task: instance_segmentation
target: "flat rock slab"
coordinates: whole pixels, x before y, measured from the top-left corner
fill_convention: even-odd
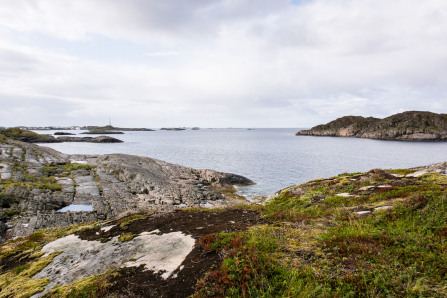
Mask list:
[[[74,193],[75,191],[74,182],[71,178],[67,177],[59,178],[60,177],[55,177],[57,181],[62,187],[62,191],[68,193]]]
[[[97,185],[87,185],[84,184],[76,186],[76,197],[87,196],[100,196],[100,194],[99,189]]]
[[[87,176],[75,176],[74,179],[76,186],[76,197],[85,197],[96,196],[96,197],[100,196],[100,192],[98,187],[98,183],[94,177],[89,175],[85,175]]]
[[[101,273],[109,269],[119,267],[137,267],[143,264],[145,269],[153,271],[154,273],[163,272],[162,277],[166,279],[179,267],[185,258],[191,251],[194,247],[195,241],[190,235],[186,235],[180,232],[176,232],[159,235],[149,232],[144,232],[130,241],[120,242],[116,236],[110,241],[103,243],[96,241],[81,240],[77,235],[70,235],[47,244],[42,249],[47,255],[53,252],[62,251],[50,264],[32,278],[50,278],[50,283],[46,286],[47,291],[57,285],[68,284],[85,277]]]
[[[0,163],[0,178],[4,180],[7,180],[12,178],[12,171],[11,166],[5,163]]]
[[[66,284],[83,277],[99,274],[110,268],[117,268],[119,273],[112,282],[116,285],[116,297],[187,297],[193,293],[198,280],[202,278],[212,268],[218,265],[223,255],[213,253],[203,256],[203,246],[197,244],[203,236],[215,233],[245,230],[250,226],[262,223],[259,212],[240,209],[232,209],[218,212],[194,211],[176,211],[168,213],[146,214],[141,214],[141,219],[130,222],[123,228],[120,221],[109,222],[100,229],[96,228],[80,231],[72,235],[54,241],[44,246],[43,251],[50,253],[56,251],[64,251],[45,268],[33,278],[50,278],[50,284],[45,288],[48,290],[58,284]],[[117,240],[124,233],[137,236],[131,240],[124,242]],[[131,295],[126,291],[132,289]]]

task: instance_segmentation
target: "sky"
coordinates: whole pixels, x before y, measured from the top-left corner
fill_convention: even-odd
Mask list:
[[[113,125],[123,127],[309,127],[347,115],[383,117],[409,110],[447,113],[447,0],[185,0],[0,0],[0,126],[32,126],[107,125],[110,118]]]

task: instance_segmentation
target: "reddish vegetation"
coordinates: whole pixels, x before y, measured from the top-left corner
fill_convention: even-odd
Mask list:
[[[228,209],[220,212],[194,211],[176,211],[169,213],[156,214],[148,218],[140,219],[130,223],[124,230],[118,225],[105,233],[101,232],[97,235],[98,230],[88,230],[78,233],[82,239],[106,241],[124,232],[136,234],[146,231],[152,231],[157,229],[162,233],[167,233],[179,231],[193,236],[198,242],[192,251],[183,262],[184,269],[175,271],[173,276],[165,280],[161,276],[162,272],[155,274],[150,271],[143,271],[143,268],[124,268],[120,270],[120,276],[108,281],[113,285],[107,288],[106,293],[115,293],[129,297],[185,297],[193,294],[196,288],[197,281],[205,276],[205,273],[218,266],[222,259],[221,254],[209,248],[210,244],[217,239],[216,233],[224,232],[241,231],[253,225],[260,223],[260,215],[257,211],[238,209]],[[240,245],[236,238],[230,245]]]

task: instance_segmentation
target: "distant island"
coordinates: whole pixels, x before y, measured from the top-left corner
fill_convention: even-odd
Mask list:
[[[79,142],[102,143],[122,143],[123,141],[118,139],[107,136],[89,137],[73,137],[64,135],[56,138],[50,135],[44,135],[40,134],[30,131],[18,128],[9,128],[7,129],[0,129],[0,139],[5,138],[18,141],[29,143],[51,143],[74,142]]]
[[[164,127],[159,130],[172,131],[181,131],[186,130],[186,128],[176,127],[170,128],[166,128]]]
[[[364,138],[390,140],[421,141],[447,141],[447,114],[439,114],[430,112],[416,111],[409,111],[397,114],[382,119],[371,117],[351,116],[347,116],[339,118],[326,124],[316,126],[308,130],[302,130],[296,133],[297,136],[327,136]]]
[[[55,126],[19,126],[14,128],[18,128],[26,130],[90,130],[88,131],[94,130],[101,131],[99,130],[108,131],[154,131],[153,129],[145,128],[127,128],[115,127],[109,124],[110,125],[102,126],[69,126],[65,127]],[[3,127],[4,130],[7,127]]]
[[[123,134],[123,131],[154,131],[153,129],[145,128],[125,128],[115,127],[111,125],[106,125],[108,126],[100,126],[102,127],[96,126],[92,126],[84,127],[90,131],[87,132],[82,133],[84,134]]]

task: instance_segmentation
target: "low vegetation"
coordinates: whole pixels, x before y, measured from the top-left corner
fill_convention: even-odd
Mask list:
[[[48,265],[61,252],[56,252],[45,256],[41,250],[44,245],[52,241],[78,231],[94,228],[95,226],[84,224],[68,227],[51,229],[38,231],[28,236],[9,241],[1,246],[0,253],[0,297],[30,297],[31,295],[44,291],[43,287],[49,283],[49,279],[33,279],[32,277]]]
[[[48,135],[42,135],[31,131],[25,130],[18,128],[9,128],[7,129],[0,129],[0,136],[2,139],[7,138],[14,140],[33,143],[32,142],[38,143],[41,142],[50,142],[54,141],[54,142],[58,141],[53,137]]]
[[[432,172],[417,178],[395,177],[392,172],[404,173],[409,171],[393,171],[373,170],[368,173],[341,176],[311,182],[285,190],[262,208],[269,225],[255,227],[243,233],[211,235],[201,240],[205,254],[222,249],[228,252],[220,268],[211,272],[198,285],[197,297],[219,296],[224,297],[248,296],[253,297],[283,296],[288,297],[337,297],[434,296],[445,297],[447,293],[447,210],[446,195],[447,177]],[[370,211],[367,213],[355,213],[358,211]]]
[[[194,297],[411,297],[447,297],[447,176],[432,172],[416,177],[407,176],[415,170],[385,170],[375,169],[365,173],[342,174],[332,178],[316,180],[285,189],[263,206],[245,206],[243,210],[254,209],[262,213],[263,222],[244,230],[203,234],[197,239],[200,259],[219,259],[218,265],[199,277]],[[37,232],[27,237],[8,242],[1,247],[0,254],[1,261],[0,296],[28,295],[42,288],[47,281],[29,279],[34,270],[49,260],[42,257],[40,250],[45,243],[78,230],[83,229],[99,239],[106,236],[96,234],[100,226],[77,227]],[[125,291],[120,288],[124,279],[122,269],[115,269],[52,290],[46,296],[77,297],[113,295]],[[117,230],[112,230],[110,236],[119,235],[121,241],[129,241],[140,232],[133,231],[153,217],[149,213],[130,215],[114,222]],[[196,217],[199,210],[187,209],[182,212]],[[214,210],[215,216],[226,210]],[[15,278],[21,281],[9,284]],[[134,274],[142,274],[136,268]]]

